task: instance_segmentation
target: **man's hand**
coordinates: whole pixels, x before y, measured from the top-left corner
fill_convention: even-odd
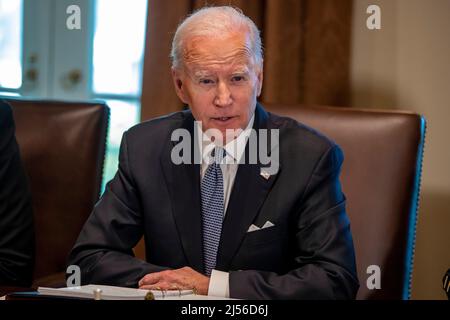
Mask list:
[[[189,267],[183,267],[183,268],[152,273],[145,275],[139,282],[139,289],[156,290],[173,290],[194,289],[199,294],[204,295],[208,295],[208,290],[210,278],[196,271]]]

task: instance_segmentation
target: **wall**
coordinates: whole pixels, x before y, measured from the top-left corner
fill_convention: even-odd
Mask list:
[[[352,106],[358,107],[404,109],[423,114],[427,120],[427,130],[423,168],[421,200],[418,224],[412,293],[412,299],[447,299],[441,285],[444,272],[450,267],[450,159],[450,62],[450,0],[372,0],[354,0],[353,35],[351,67],[352,87]],[[365,9],[371,4],[380,5],[382,26],[381,30],[367,30],[366,25],[367,14]]]

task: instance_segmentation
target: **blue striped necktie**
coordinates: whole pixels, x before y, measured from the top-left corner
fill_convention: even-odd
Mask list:
[[[223,148],[216,147],[211,154],[214,160],[207,169],[201,183],[201,204],[203,228],[203,248],[204,268],[205,274],[209,276],[216,263],[216,258],[221,234],[222,224],[224,213],[224,202],[223,181],[223,177],[220,165],[223,159],[225,152]]]

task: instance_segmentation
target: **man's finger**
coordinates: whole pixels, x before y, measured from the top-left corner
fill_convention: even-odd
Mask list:
[[[161,276],[162,277],[160,272],[154,272],[156,273],[151,273],[144,276],[139,282],[139,286],[146,285],[152,285],[156,283],[161,280]]]
[[[172,287],[174,286],[166,282],[157,282],[159,283],[148,285],[143,285],[139,287],[139,289],[150,290],[171,290],[171,286]]]

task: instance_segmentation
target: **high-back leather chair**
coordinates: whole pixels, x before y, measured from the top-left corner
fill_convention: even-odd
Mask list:
[[[266,105],[268,110],[280,115],[288,116],[316,129],[326,135],[340,145],[344,153],[344,160],[341,176],[342,187],[347,199],[347,212],[351,222],[360,286],[357,299],[410,299],[410,293],[418,204],[422,158],[425,130],[425,119],[419,115],[410,112],[362,110],[346,108]],[[375,273],[371,265],[380,267],[381,289],[368,289],[366,280],[373,284],[371,276]]]
[[[36,239],[36,256],[34,278],[34,285],[59,284],[64,280],[64,274],[68,255],[77,238],[82,227],[99,197],[101,185],[109,115],[109,109],[104,103],[82,103],[55,101],[39,101],[8,99],[13,111],[16,128],[16,135],[22,157],[30,182],[34,215]]]

